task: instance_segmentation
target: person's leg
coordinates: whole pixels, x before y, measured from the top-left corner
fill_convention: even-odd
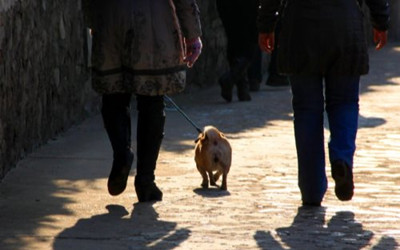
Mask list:
[[[273,50],[271,54],[270,59],[268,70],[268,77],[266,83],[266,85],[275,87],[284,86],[288,86],[289,84],[288,77],[284,75],[279,74],[278,70],[277,59],[277,55],[279,50],[279,46],[276,46],[274,50]],[[281,23],[279,20],[278,22],[275,29],[275,44],[279,44],[279,35],[281,27]]]
[[[349,200],[352,198],[354,189],[352,169],[353,165],[353,159],[356,147],[356,138],[358,126],[359,106],[359,76],[326,76],[326,109],[328,116],[330,132],[329,151],[329,157],[332,168],[332,176],[336,182],[335,193],[340,200]]]
[[[301,192],[303,204],[314,205],[319,205],[323,198],[327,188],[327,180],[325,172],[324,132],[324,125],[323,127],[324,115],[323,80],[321,76],[291,76],[290,80],[293,96],[292,102],[294,114],[294,128],[298,161],[298,184]]]
[[[353,164],[353,159],[356,147],[355,143],[358,126],[359,106],[359,84],[360,76],[328,76],[326,79],[326,109],[329,121],[330,132],[331,134],[329,144],[329,158],[331,163],[337,160],[342,160],[351,167]]]
[[[236,36],[231,39],[235,41],[235,60],[240,61],[243,67],[231,67],[231,71],[235,77],[236,81],[235,82],[237,89],[237,94],[239,101],[251,101],[250,90],[250,81],[248,74],[249,69],[254,61],[257,60],[256,55],[257,51],[261,56],[261,53],[258,49],[258,40],[257,21],[258,2],[257,0],[241,1],[240,0],[236,2],[234,9],[234,17],[236,21],[234,24],[234,35]],[[260,66],[259,73],[261,70],[261,57],[259,57],[259,68]],[[236,17],[240,15],[240,19]]]
[[[258,46],[256,46],[255,54],[253,59],[247,72],[249,81],[250,91],[259,91],[260,87],[260,84],[262,80],[262,75],[261,71],[262,65],[262,53]]]
[[[137,108],[138,112],[137,135],[137,174],[135,178],[135,187],[139,202],[152,201],[158,201],[162,200],[162,193],[155,184],[155,174],[154,174],[161,144],[164,134],[165,115],[164,111],[165,105],[163,96],[147,96],[137,95]]]
[[[229,5],[229,0],[216,0],[216,4],[218,13],[224,28],[227,39],[227,58],[229,63],[230,59],[233,50],[232,49],[232,44],[230,41],[229,37],[232,32],[230,27],[233,25],[230,23],[232,14],[231,13],[231,9]],[[229,70],[223,74],[219,79],[219,84],[221,88],[221,95],[227,102],[231,102],[232,100],[233,89],[234,83],[231,79]]]
[[[103,95],[101,112],[105,128],[112,146],[113,152],[113,160],[112,169],[108,181],[108,190],[111,195],[117,195],[121,193],[125,190],[128,176],[130,171],[133,160],[133,154],[131,148],[131,127],[130,106],[131,94],[115,93],[117,94],[107,94]]]
[[[217,0],[217,9],[226,33],[227,43],[227,58],[229,65],[229,72],[225,73],[220,77],[219,82],[221,89],[221,96],[228,102],[232,101],[233,88],[236,84],[238,91],[238,97],[240,101],[247,101],[251,100],[246,72],[251,60],[243,53],[245,46],[243,40],[245,40],[242,28],[242,19],[237,17],[241,15],[241,1],[233,0]]]

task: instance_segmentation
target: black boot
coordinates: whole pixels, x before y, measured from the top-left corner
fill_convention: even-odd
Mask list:
[[[250,101],[251,97],[249,93],[249,83],[247,79],[247,70],[250,64],[250,61],[244,57],[236,58],[230,60],[229,65],[230,63],[230,73],[223,75],[220,79],[221,95],[226,101],[231,102],[232,98],[232,89],[236,84],[237,89],[237,93],[239,101]]]
[[[250,91],[249,87],[249,83],[247,79],[245,78],[242,79],[236,83],[237,87],[237,94],[239,101],[250,101],[251,99],[251,97],[249,91]]]
[[[238,58],[231,63],[232,73],[234,77],[234,81],[236,85],[237,89],[237,94],[239,101],[250,101],[251,97],[249,91],[249,82],[247,76],[247,72],[251,62],[247,58],[243,57],[239,58]]]
[[[221,95],[227,102],[231,102],[232,100],[232,95],[234,83],[231,78],[229,72],[224,73],[219,79],[219,84],[221,88]]]
[[[165,116],[164,111],[165,106],[163,96],[137,96],[138,106],[137,104],[138,112],[137,139],[137,173],[134,185],[139,202],[156,201],[162,201],[162,193],[156,185],[155,182],[155,177],[154,173],[156,168],[156,164],[164,133]]]
[[[105,128],[111,143],[113,151],[113,160],[112,169],[109,176],[107,185],[109,193],[114,196],[120,194],[125,190],[129,174],[134,157],[131,148],[131,129],[130,104],[131,94],[109,94],[107,95],[103,95],[103,103],[101,111]]]

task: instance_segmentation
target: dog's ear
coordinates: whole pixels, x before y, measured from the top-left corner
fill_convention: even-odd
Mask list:
[[[196,139],[195,142],[196,143],[200,140],[201,140],[204,134],[205,133],[200,133]]]
[[[219,132],[220,137],[222,138],[226,138],[227,137],[223,134],[225,133]]]
[[[195,141],[196,144],[199,140],[203,141],[208,139],[207,134],[205,133],[200,133],[198,137]]]

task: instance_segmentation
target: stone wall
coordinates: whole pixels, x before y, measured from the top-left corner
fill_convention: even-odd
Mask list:
[[[201,55],[199,59],[196,63],[193,69],[190,70],[188,76],[188,85],[205,86],[209,86],[217,83],[218,76],[221,76],[223,70],[227,68],[226,54],[225,43],[226,45],[226,40],[221,21],[220,20],[216,8],[215,0],[209,1],[201,0],[196,2],[198,2],[201,13],[203,32],[203,36],[202,38],[204,47]]]
[[[82,25],[81,5],[79,0],[0,0],[0,179],[22,157],[36,147],[85,117],[96,107],[96,96],[91,90],[88,71],[85,65],[84,34],[85,29]]]

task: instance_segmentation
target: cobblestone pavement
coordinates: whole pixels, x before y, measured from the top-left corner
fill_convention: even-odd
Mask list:
[[[379,52],[371,51],[371,73],[362,78],[360,124],[357,142],[358,146],[355,158],[355,196],[351,202],[340,202],[335,197],[329,167],[327,171],[330,185],[321,208],[301,208],[300,194],[297,185],[297,171],[289,88],[268,89],[263,85],[260,92],[252,93],[252,102],[239,102],[235,99],[230,105],[221,100],[218,87],[198,91],[190,90],[185,94],[173,98],[199,126],[214,125],[227,134],[233,149],[233,163],[228,179],[228,191],[221,191],[215,188],[204,190],[200,188],[201,178],[194,164],[194,140],[197,136],[196,131],[178,112],[168,107],[166,133],[156,175],[158,184],[164,193],[164,200],[156,204],[138,203],[133,187],[133,172],[130,177],[128,189],[119,197],[110,197],[105,189],[111,162],[111,151],[99,116],[92,117],[39,149],[20,162],[0,184],[0,249],[226,249],[400,249],[400,44],[394,44]],[[330,135],[326,129],[326,139]]]

